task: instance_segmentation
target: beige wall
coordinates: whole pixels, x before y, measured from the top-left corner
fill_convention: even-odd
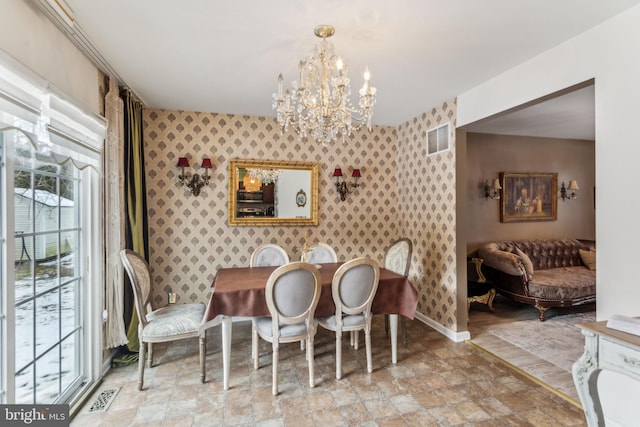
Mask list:
[[[454,98],[398,127],[398,212],[400,233],[410,238],[413,243],[413,253],[410,278],[419,293],[418,312],[448,329],[455,331],[466,330],[466,324],[460,325],[457,319],[458,306],[457,302],[456,259],[456,146],[455,136],[456,105]],[[428,130],[446,122],[450,122],[450,149],[430,156],[426,154],[425,134]]]
[[[67,95],[76,99],[82,104],[94,112],[99,112],[98,70],[52,22],[39,10],[29,2],[18,0],[0,0],[0,48],[35,72],[49,81],[59,88]]]
[[[589,141],[468,133],[467,138],[467,247],[468,254],[484,243],[491,241],[539,238],[570,238],[595,239],[595,218],[594,199],[595,171],[595,142]],[[483,195],[483,185],[486,179],[498,178],[500,172],[547,172],[558,173],[558,189],[563,181],[567,184],[570,179],[576,179],[580,187],[577,199],[566,201],[558,200],[557,221],[501,223],[499,219],[499,200],[486,199]]]

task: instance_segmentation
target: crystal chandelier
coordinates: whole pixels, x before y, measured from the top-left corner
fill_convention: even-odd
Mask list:
[[[273,95],[273,107],[277,114],[277,119],[283,133],[292,125],[301,140],[309,136],[325,145],[341,137],[344,143],[351,132],[365,124],[371,131],[371,120],[376,99],[376,88],[369,85],[370,75],[368,68],[364,72],[364,83],[359,92],[359,101],[358,108],[354,107],[350,99],[351,91],[347,67],[339,56],[335,54],[333,45],[325,40],[336,32],[331,25],[320,25],[314,29],[315,35],[323,39],[316,47],[314,54],[300,61],[298,80],[293,82],[293,88],[283,93],[283,77],[281,73],[278,78],[278,92]]]
[[[250,177],[259,181],[266,184],[271,183],[275,183],[278,179],[282,170],[268,169],[248,169],[248,173]]]

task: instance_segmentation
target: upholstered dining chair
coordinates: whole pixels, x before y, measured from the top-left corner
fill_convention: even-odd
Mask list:
[[[367,372],[372,373],[371,338],[371,306],[378,286],[379,276],[379,267],[375,261],[366,257],[361,257],[346,262],[336,270],[332,282],[332,295],[336,309],[335,314],[330,316],[317,318],[318,325],[335,332],[336,336],[336,379],[342,379],[342,334],[346,331],[364,331],[367,363]]]
[[[315,311],[319,300],[322,287],[322,282],[319,270],[311,264],[300,262],[292,262],[277,268],[270,276],[265,287],[265,295],[270,317],[260,317],[252,319],[252,356],[255,370],[259,368],[258,337],[272,343],[272,392],[274,396],[278,394],[278,376],[279,344],[295,342],[305,339],[306,343],[310,387],[315,387],[314,364],[314,337],[316,332],[314,318]]]
[[[334,263],[338,262],[337,254],[331,246],[325,243],[318,243],[310,247],[306,257],[308,263],[315,264]]]
[[[129,249],[120,250],[121,261],[130,280],[135,300],[135,307],[138,318],[139,357],[138,368],[139,372],[138,385],[138,390],[142,390],[143,386],[146,347],[148,344],[148,367],[153,367],[153,343],[167,342],[191,338],[199,338],[200,375],[201,382],[205,382],[206,329],[220,323],[218,319],[203,325],[202,322],[205,308],[204,304],[199,303],[179,304],[173,304],[153,310],[150,303],[151,277],[149,266],[144,258]]]
[[[390,247],[386,251],[384,260],[386,269],[407,277],[409,273],[412,251],[412,242],[407,238],[402,238],[392,243]],[[408,344],[408,340],[406,332],[406,318],[401,315],[401,325],[403,344],[406,348]],[[385,331],[388,335],[389,323],[388,315],[385,315]]]
[[[283,248],[275,244],[263,244],[256,248],[253,252],[250,259],[250,267],[271,266],[281,266],[289,262],[289,256]]]

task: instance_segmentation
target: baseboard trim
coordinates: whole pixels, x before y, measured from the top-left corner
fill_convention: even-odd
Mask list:
[[[434,329],[449,339],[455,342],[461,342],[465,341],[470,340],[470,335],[469,331],[455,332],[450,329],[445,327],[422,313],[416,312],[415,314],[415,318],[430,327]]]

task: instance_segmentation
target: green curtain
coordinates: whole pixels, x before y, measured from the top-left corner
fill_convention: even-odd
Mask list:
[[[129,90],[123,89],[120,94],[124,102],[124,175],[125,211],[125,230],[126,248],[130,249],[139,254],[149,261],[146,192],[144,166],[144,157],[142,113],[143,105]],[[136,312],[133,308],[127,330],[128,347],[129,351],[139,352],[138,321]],[[124,304],[133,307],[133,296],[131,292],[129,301]],[[130,289],[129,284],[125,288]]]

